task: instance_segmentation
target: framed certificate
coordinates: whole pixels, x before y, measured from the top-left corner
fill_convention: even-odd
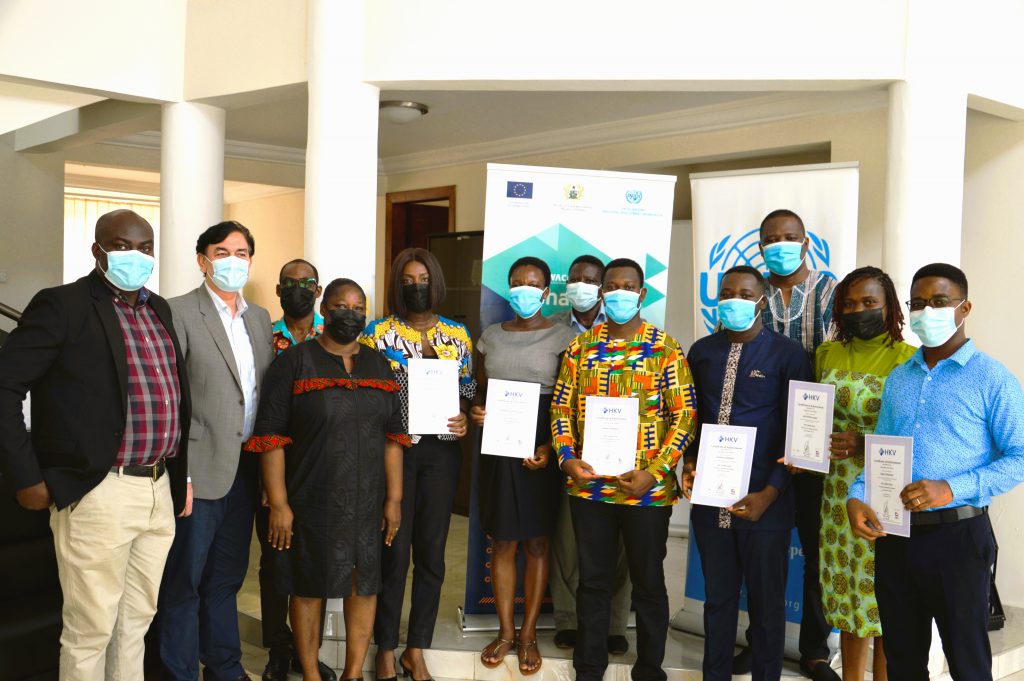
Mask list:
[[[910,512],[906,510],[900,496],[901,492],[912,480],[913,456],[913,437],[865,435],[865,501],[874,511],[882,525],[882,530],[888,534],[905,537],[910,537]]]
[[[409,434],[422,435],[449,433],[448,420],[458,415],[460,411],[458,385],[459,362],[450,360],[410,358],[408,362],[409,394],[409,411],[408,426]]]
[[[691,503],[719,507],[728,507],[748,494],[756,432],[756,428],[713,424],[703,424],[701,432],[697,463],[696,476],[694,481]]]
[[[509,381],[495,379],[487,379],[486,417],[483,429],[481,453],[486,454],[524,459],[534,457],[535,448],[540,388],[540,383]]]
[[[585,420],[582,459],[590,464],[596,474],[604,476],[618,476],[635,469],[638,438],[639,412],[639,399],[632,397],[619,397],[587,396],[585,404]]]
[[[790,380],[788,400],[786,440],[784,457],[786,463],[802,469],[824,473],[828,473],[830,466],[830,436],[833,430],[833,422],[835,391],[835,385]]]

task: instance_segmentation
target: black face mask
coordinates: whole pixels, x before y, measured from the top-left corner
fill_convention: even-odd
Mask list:
[[[430,284],[403,284],[402,291],[403,301],[410,312],[419,313],[425,312],[430,309],[431,305]]]
[[[355,340],[365,328],[367,315],[350,309],[342,308],[329,310],[324,328],[333,340],[341,344],[348,344]]]
[[[312,313],[315,300],[315,293],[303,287],[297,286],[293,286],[289,288],[283,289],[280,298],[280,303],[285,315],[292,319],[303,319]]]
[[[869,340],[878,336],[885,331],[885,324],[883,308],[876,308],[853,313],[846,313],[841,316],[843,328],[853,336],[863,340]]]

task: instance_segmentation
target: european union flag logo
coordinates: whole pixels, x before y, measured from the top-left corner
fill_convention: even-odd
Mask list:
[[[533,189],[533,182],[521,182],[509,181],[507,184],[507,190],[506,195],[508,198],[527,199],[532,199]]]

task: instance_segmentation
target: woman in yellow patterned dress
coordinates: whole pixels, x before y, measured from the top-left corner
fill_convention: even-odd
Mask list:
[[[819,382],[836,385],[834,429],[831,439],[831,469],[825,480],[822,507],[823,519],[819,541],[819,557],[823,604],[827,621],[841,631],[841,646],[844,681],[864,681],[868,659],[869,639],[874,638],[873,678],[877,681],[887,679],[878,610],[874,593],[874,543],[853,536],[847,516],[846,504],[849,485],[864,468],[864,434],[872,433],[877,422],[885,379],[894,368],[911,357],[915,349],[902,341],[903,315],[892,280],[877,267],[864,267],[851,272],[836,288],[832,340],[821,345],[816,352],[816,372]]]

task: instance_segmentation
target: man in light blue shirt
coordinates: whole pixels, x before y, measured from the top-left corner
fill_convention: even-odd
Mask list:
[[[902,490],[901,499],[911,515],[911,538],[886,536],[874,511],[864,503],[865,486],[863,473],[850,487],[848,508],[851,527],[856,535],[876,540],[875,588],[884,635],[888,677],[902,681],[928,680],[927,664],[933,618],[936,622],[954,681],[990,681],[992,661],[987,629],[994,542],[987,512],[991,497],[1008,491],[1024,480],[1024,394],[1017,379],[999,362],[979,351],[966,334],[964,323],[971,310],[966,275],[956,267],[942,263],[925,266],[914,275],[909,304],[911,326],[924,345],[909,361],[893,370],[886,381],[876,434],[913,437],[913,481]]]

